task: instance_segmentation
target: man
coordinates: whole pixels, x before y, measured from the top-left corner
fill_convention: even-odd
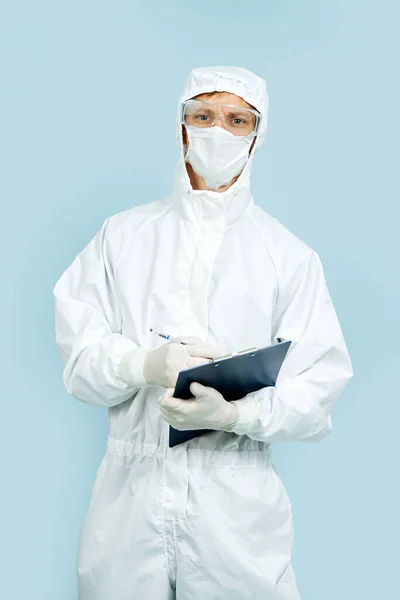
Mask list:
[[[249,182],[252,158],[264,139],[267,125],[267,94],[264,80],[239,67],[199,68],[191,72],[179,102],[177,127],[180,149],[174,191],[168,199],[136,207],[107,219],[100,231],[66,271],[54,288],[57,338],[64,364],[64,380],[67,391],[81,401],[108,407],[110,430],[107,451],[100,465],[81,535],[78,562],[79,600],[297,600],[299,596],[291,565],[292,527],[290,501],[269,457],[272,442],[299,440],[318,441],[331,431],[331,409],[352,375],[350,360],[317,254],[252,201]],[[184,401],[171,397],[179,371],[235,350],[278,343],[278,339],[293,341],[275,387],[268,387],[230,404],[215,390],[192,383],[193,400]],[[180,429],[214,429],[212,433],[169,449],[168,444],[169,423]],[[154,326],[187,344],[165,343],[149,329]]]

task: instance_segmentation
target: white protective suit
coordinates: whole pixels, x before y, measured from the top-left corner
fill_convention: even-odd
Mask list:
[[[179,118],[177,126],[180,150],[173,195],[166,199],[139,206],[111,217],[61,277],[54,289],[56,313],[56,336],[64,364],[64,382],[68,393],[82,401],[108,408],[110,431],[107,450],[98,470],[88,511],[81,530],[78,564],[79,599],[86,600],[295,600],[299,598],[291,563],[293,537],[290,501],[270,459],[270,443],[296,440],[319,441],[331,431],[331,409],[352,375],[351,363],[317,254],[253,201],[249,183],[253,153],[237,182],[224,193],[192,190],[184,163]],[[274,388],[265,388],[237,402],[240,418],[233,432],[214,432],[169,450],[167,424],[160,416],[158,400],[166,389],[146,384],[141,371],[145,352],[166,342],[148,330],[153,326],[175,336],[196,335],[209,345],[227,352],[276,343],[278,338],[294,341]],[[190,74],[180,102],[206,91],[227,91],[242,97],[263,114],[256,149],[265,137],[267,118],[266,82],[242,68],[220,67],[195,69]],[[134,349],[129,375],[121,376],[121,360]]]

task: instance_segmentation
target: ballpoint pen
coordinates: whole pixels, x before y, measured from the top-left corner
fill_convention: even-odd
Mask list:
[[[252,351],[257,350],[257,347],[253,347],[237,352],[233,352],[229,354],[213,359],[210,359],[211,362],[219,361],[228,358],[245,353]],[[150,328],[150,332],[152,332],[167,340],[177,343],[181,344],[186,345],[186,343],[182,341],[167,334],[164,334],[155,330],[152,328]]]
[[[165,339],[173,342],[181,344],[186,345],[184,341],[183,343],[182,341],[167,334],[162,334],[164,333],[159,332],[152,328],[150,328],[150,332],[152,332]]]

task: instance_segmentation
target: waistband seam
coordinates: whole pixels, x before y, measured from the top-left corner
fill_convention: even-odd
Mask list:
[[[171,448],[136,442],[136,443],[109,437],[107,443],[107,452],[113,455],[132,457],[137,457],[160,458],[166,460],[175,456],[177,458],[186,455],[188,461],[194,464],[214,463],[221,464],[245,463],[254,464],[254,462],[262,464],[270,461],[270,446],[267,444],[253,450],[240,450],[236,451],[212,450],[201,448],[191,448],[184,444]]]

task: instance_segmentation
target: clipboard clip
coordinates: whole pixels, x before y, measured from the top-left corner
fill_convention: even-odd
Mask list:
[[[253,347],[251,348],[246,349],[239,351],[235,351],[230,354],[225,355],[214,359],[211,359],[211,362],[215,362],[229,358],[236,356],[252,351],[257,350],[257,347]]]

